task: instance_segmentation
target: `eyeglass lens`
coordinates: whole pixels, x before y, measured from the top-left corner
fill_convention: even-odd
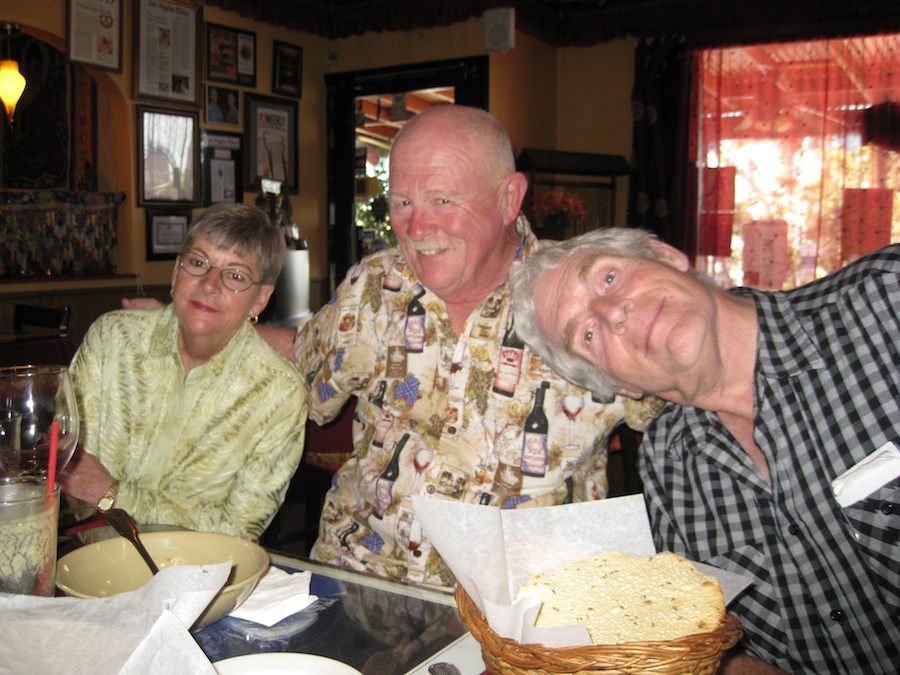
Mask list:
[[[242,292],[247,290],[256,283],[248,276],[248,274],[237,268],[217,268],[211,265],[208,260],[196,254],[188,253],[183,256],[180,265],[182,269],[192,276],[198,277],[206,275],[211,269],[219,269],[222,282],[225,287],[235,292]]]

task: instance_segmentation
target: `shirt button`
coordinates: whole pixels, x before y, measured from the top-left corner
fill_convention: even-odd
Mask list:
[[[413,556],[417,558],[422,556],[422,551],[418,549],[417,549],[413,552]]]
[[[842,622],[846,618],[844,612],[840,609],[835,609],[830,612],[829,617],[834,621],[838,622]]]
[[[800,534],[800,528],[796,523],[792,523],[788,528],[788,533],[793,536]]]
[[[890,515],[894,513],[895,507],[894,503],[888,502],[884,502],[880,508],[881,512],[885,515]]]

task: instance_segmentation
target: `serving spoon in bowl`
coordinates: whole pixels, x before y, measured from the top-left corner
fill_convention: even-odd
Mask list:
[[[119,508],[113,508],[101,513],[106,521],[123,537],[129,540],[135,547],[154,575],[158,573],[159,569],[140,539],[138,530],[135,522],[128,512]]]

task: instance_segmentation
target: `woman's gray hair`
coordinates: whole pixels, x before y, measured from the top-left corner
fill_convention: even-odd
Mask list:
[[[213,245],[224,250],[235,249],[240,257],[254,259],[260,278],[255,280],[262,284],[274,285],[283,265],[286,252],[286,246],[283,233],[271,223],[266,213],[255,206],[239,203],[220,203],[207,208],[200,217],[189,226],[181,247],[182,254],[188,251],[198,239],[205,238]]]
[[[544,274],[556,268],[566,259],[576,254],[580,257],[595,258],[602,255],[624,258],[659,259],[659,255],[650,243],[656,237],[651,233],[640,229],[622,228],[607,228],[589,232],[561,242],[545,243],[535,252],[519,263],[515,264],[510,274],[516,333],[560,376],[591,391],[602,400],[612,399],[621,385],[599,371],[595,365],[580,357],[570,353],[541,333],[537,325],[535,298],[540,291],[538,286]]]

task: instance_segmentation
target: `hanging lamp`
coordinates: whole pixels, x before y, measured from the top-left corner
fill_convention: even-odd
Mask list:
[[[26,81],[19,70],[19,65],[11,56],[11,41],[13,25],[7,22],[4,26],[7,33],[7,59],[0,61],[0,98],[5,106],[9,123],[13,124],[15,108],[25,88]]]

